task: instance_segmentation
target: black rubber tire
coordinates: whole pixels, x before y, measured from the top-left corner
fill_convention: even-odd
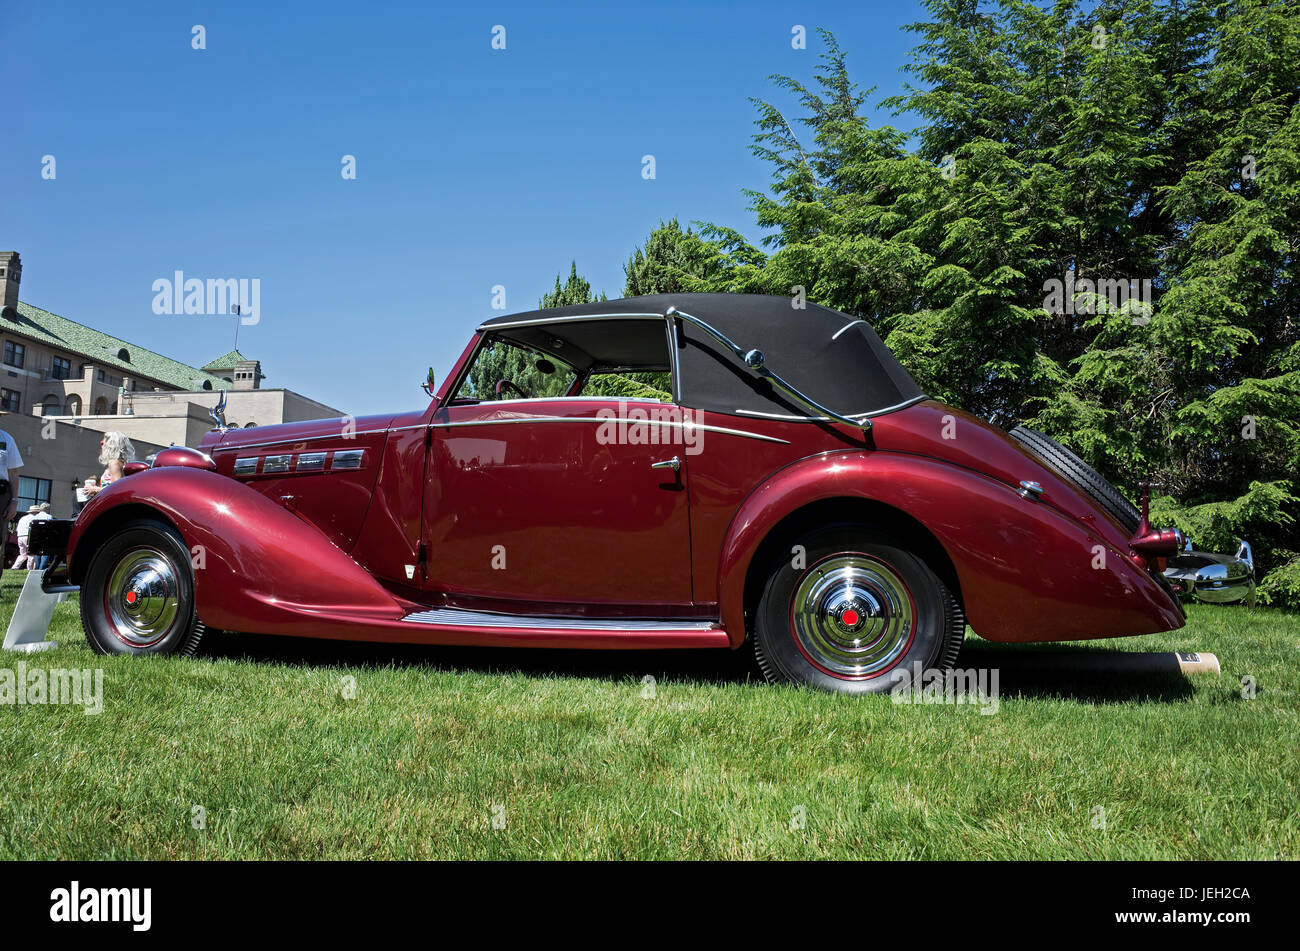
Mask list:
[[[767,568],[767,579],[756,610],[753,640],[755,659],[765,678],[772,683],[789,682],[828,691],[852,694],[887,693],[898,683],[898,677],[911,674],[918,661],[924,670],[953,668],[962,644],[966,627],[964,615],[956,598],[929,565],[888,534],[858,523],[841,523],[810,530],[781,549]],[[845,553],[862,554],[886,563],[904,583],[915,606],[914,628],[909,645],[889,667],[869,677],[850,679],[833,674],[812,662],[800,648],[790,619],[792,601],[803,579],[823,560]],[[803,546],[806,555],[803,568],[794,567],[791,552],[794,545]]]
[[[192,656],[197,650],[206,629],[197,616],[190,551],[174,528],[166,523],[152,519],[138,519],[128,523],[106,540],[91,557],[80,593],[80,609],[84,631],[92,649],[99,654],[174,654]],[[117,633],[107,607],[107,588],[113,571],[119,560],[131,552],[142,548],[151,549],[166,560],[174,573],[177,584],[177,612],[174,620],[156,642],[143,647],[134,646]]]
[[[1009,433],[1025,446],[1052,470],[1077,486],[1113,517],[1130,534],[1136,532],[1140,519],[1140,512],[1127,498],[1098,473],[1071,451],[1040,432],[1019,425]]]

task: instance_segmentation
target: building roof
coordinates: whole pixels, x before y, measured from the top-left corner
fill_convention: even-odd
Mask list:
[[[246,361],[249,359],[243,355],[236,348],[204,365],[202,369],[211,373],[216,373],[223,370],[230,370],[234,368],[237,363]]]
[[[8,310],[0,320],[0,329],[17,332],[51,346],[78,354],[90,365],[112,369],[136,379],[151,380],[183,390],[202,390],[207,382],[212,389],[228,389],[232,384],[223,377],[182,363],[137,345],[20,301],[14,310]],[[122,359],[119,354],[124,348],[130,360]],[[16,311],[17,321],[11,317]]]

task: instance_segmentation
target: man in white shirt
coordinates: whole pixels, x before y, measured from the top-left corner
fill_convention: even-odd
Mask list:
[[[12,436],[5,431],[0,430],[0,511],[4,512],[3,524],[5,536],[7,537],[9,523],[17,512],[16,488],[17,471],[24,464],[16,443]],[[3,571],[3,558],[0,558],[0,575]]]
[[[16,531],[19,549],[19,554],[11,568],[15,569],[26,568],[30,570],[36,568],[36,558],[28,553],[27,547],[31,523],[39,517],[40,509],[39,505],[33,504],[18,521]]]

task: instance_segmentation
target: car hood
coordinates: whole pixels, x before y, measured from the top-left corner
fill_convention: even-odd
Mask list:
[[[224,433],[214,430],[208,433],[201,442],[199,448],[209,452],[218,449],[230,449],[276,442],[289,443],[339,435],[347,431],[355,435],[387,430],[394,419],[393,413],[359,417],[343,417],[230,430]]]

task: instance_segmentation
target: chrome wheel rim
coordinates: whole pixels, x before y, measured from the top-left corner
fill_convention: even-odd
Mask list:
[[[110,574],[106,595],[107,614],[114,632],[124,643],[136,648],[149,647],[164,639],[173,628],[179,613],[179,585],[175,568],[169,560],[156,550],[143,548],[129,551],[120,558]]]
[[[900,575],[886,563],[860,553],[841,553],[828,558],[809,568],[794,590],[791,611],[791,627],[797,645],[806,658],[825,673],[844,679],[864,679],[879,675],[896,664],[910,646],[915,629],[915,607],[911,594]]]

